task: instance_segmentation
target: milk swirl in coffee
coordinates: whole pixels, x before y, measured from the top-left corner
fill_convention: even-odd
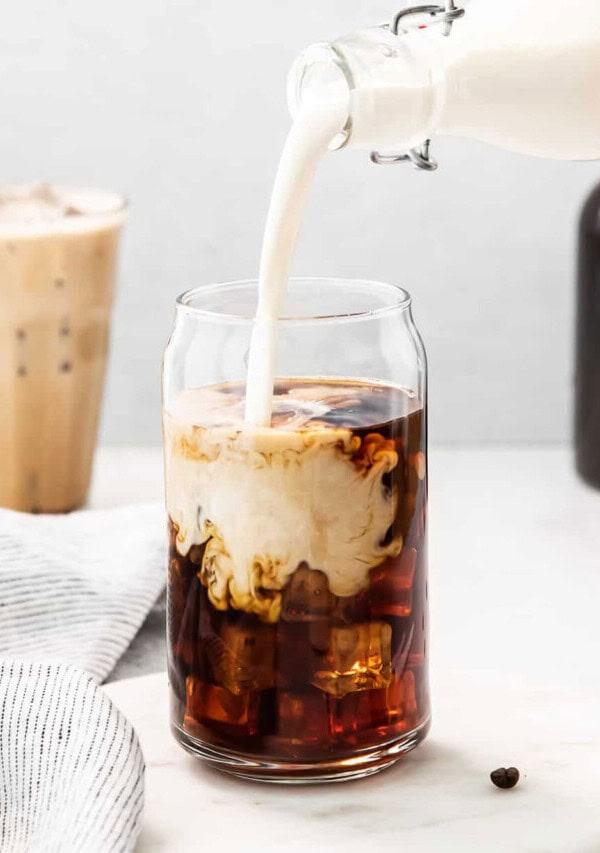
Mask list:
[[[317,567],[326,577],[329,590],[336,596],[353,596],[368,587],[369,571],[389,557],[397,557],[402,548],[402,537],[397,531],[386,538],[397,512],[400,499],[399,491],[383,484],[400,463],[395,445],[374,432],[364,444],[348,425],[335,427],[335,415],[358,399],[366,414],[375,407],[378,398],[397,405],[397,416],[402,416],[410,400],[380,387],[331,383],[295,383],[273,395],[273,428],[245,430],[242,415],[243,391],[229,387],[187,392],[180,412],[166,419],[166,439],[171,451],[167,475],[167,497],[170,515],[177,528],[176,544],[183,556],[194,546],[205,546],[201,576],[207,587],[210,601],[219,610],[234,608],[259,615],[264,621],[277,622],[281,607],[281,592],[299,565]],[[185,410],[206,412],[202,426],[191,426]],[[350,494],[353,500],[340,512]]]
[[[237,749],[275,762],[343,758],[359,746],[369,750],[427,726],[429,710],[426,665],[426,480],[424,412],[410,391],[381,384],[346,380],[276,379],[271,427],[249,427],[244,420],[244,386],[232,384],[184,391],[165,418],[166,485],[171,545],[168,588],[169,668],[175,729],[213,748]]]

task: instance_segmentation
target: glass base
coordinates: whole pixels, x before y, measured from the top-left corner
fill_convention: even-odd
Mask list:
[[[351,756],[334,760],[296,763],[277,759],[264,759],[206,744],[173,724],[172,729],[175,738],[181,746],[194,756],[203,760],[216,769],[233,776],[253,781],[289,784],[303,784],[351,781],[375,774],[393,765],[406,753],[415,748],[426,736],[430,727],[429,717],[417,728],[395,740],[373,748],[360,750]]]

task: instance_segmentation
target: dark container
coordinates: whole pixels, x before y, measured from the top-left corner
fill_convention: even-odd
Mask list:
[[[594,189],[586,202],[581,215],[579,236],[578,287],[576,353],[575,445],[577,469],[582,478],[589,484],[600,489],[600,185]]]

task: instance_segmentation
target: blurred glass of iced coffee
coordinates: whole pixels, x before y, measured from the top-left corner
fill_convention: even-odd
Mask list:
[[[127,206],[121,196],[103,191],[40,184],[0,189],[0,506],[28,512],[65,512],[84,504],[89,486],[107,361],[110,321],[120,232]]]

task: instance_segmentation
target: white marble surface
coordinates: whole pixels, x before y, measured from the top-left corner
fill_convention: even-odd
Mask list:
[[[394,767],[373,778],[351,783],[290,788],[238,781],[206,767],[177,747],[167,728],[166,675],[153,675],[109,685],[105,688],[135,726],[147,761],[145,818],[138,853],[216,851],[352,851],[395,850],[416,853],[451,851],[462,853],[519,853],[532,852],[589,853],[600,850],[600,723],[597,700],[591,692],[565,690],[559,685],[538,685],[527,679],[506,679],[494,673],[447,670],[436,677],[435,724],[428,740]],[[515,763],[524,775],[518,787],[508,792],[494,788],[489,781],[490,769]]]
[[[589,853],[600,850],[600,496],[577,481],[567,449],[435,449],[431,454],[430,552],[432,617],[433,730],[427,742],[394,768],[373,779],[345,785],[279,789],[231,780],[201,766],[172,743],[167,725],[165,675],[113,683],[106,688],[132,720],[141,737],[148,764],[146,817],[139,851],[234,850],[362,850],[459,851]],[[135,478],[139,476],[140,498],[151,498],[160,491],[160,455],[158,451],[103,451],[99,459],[93,503],[105,505],[136,499]],[[493,789],[487,776],[496,766],[516,764],[525,776],[516,790],[506,792]]]

